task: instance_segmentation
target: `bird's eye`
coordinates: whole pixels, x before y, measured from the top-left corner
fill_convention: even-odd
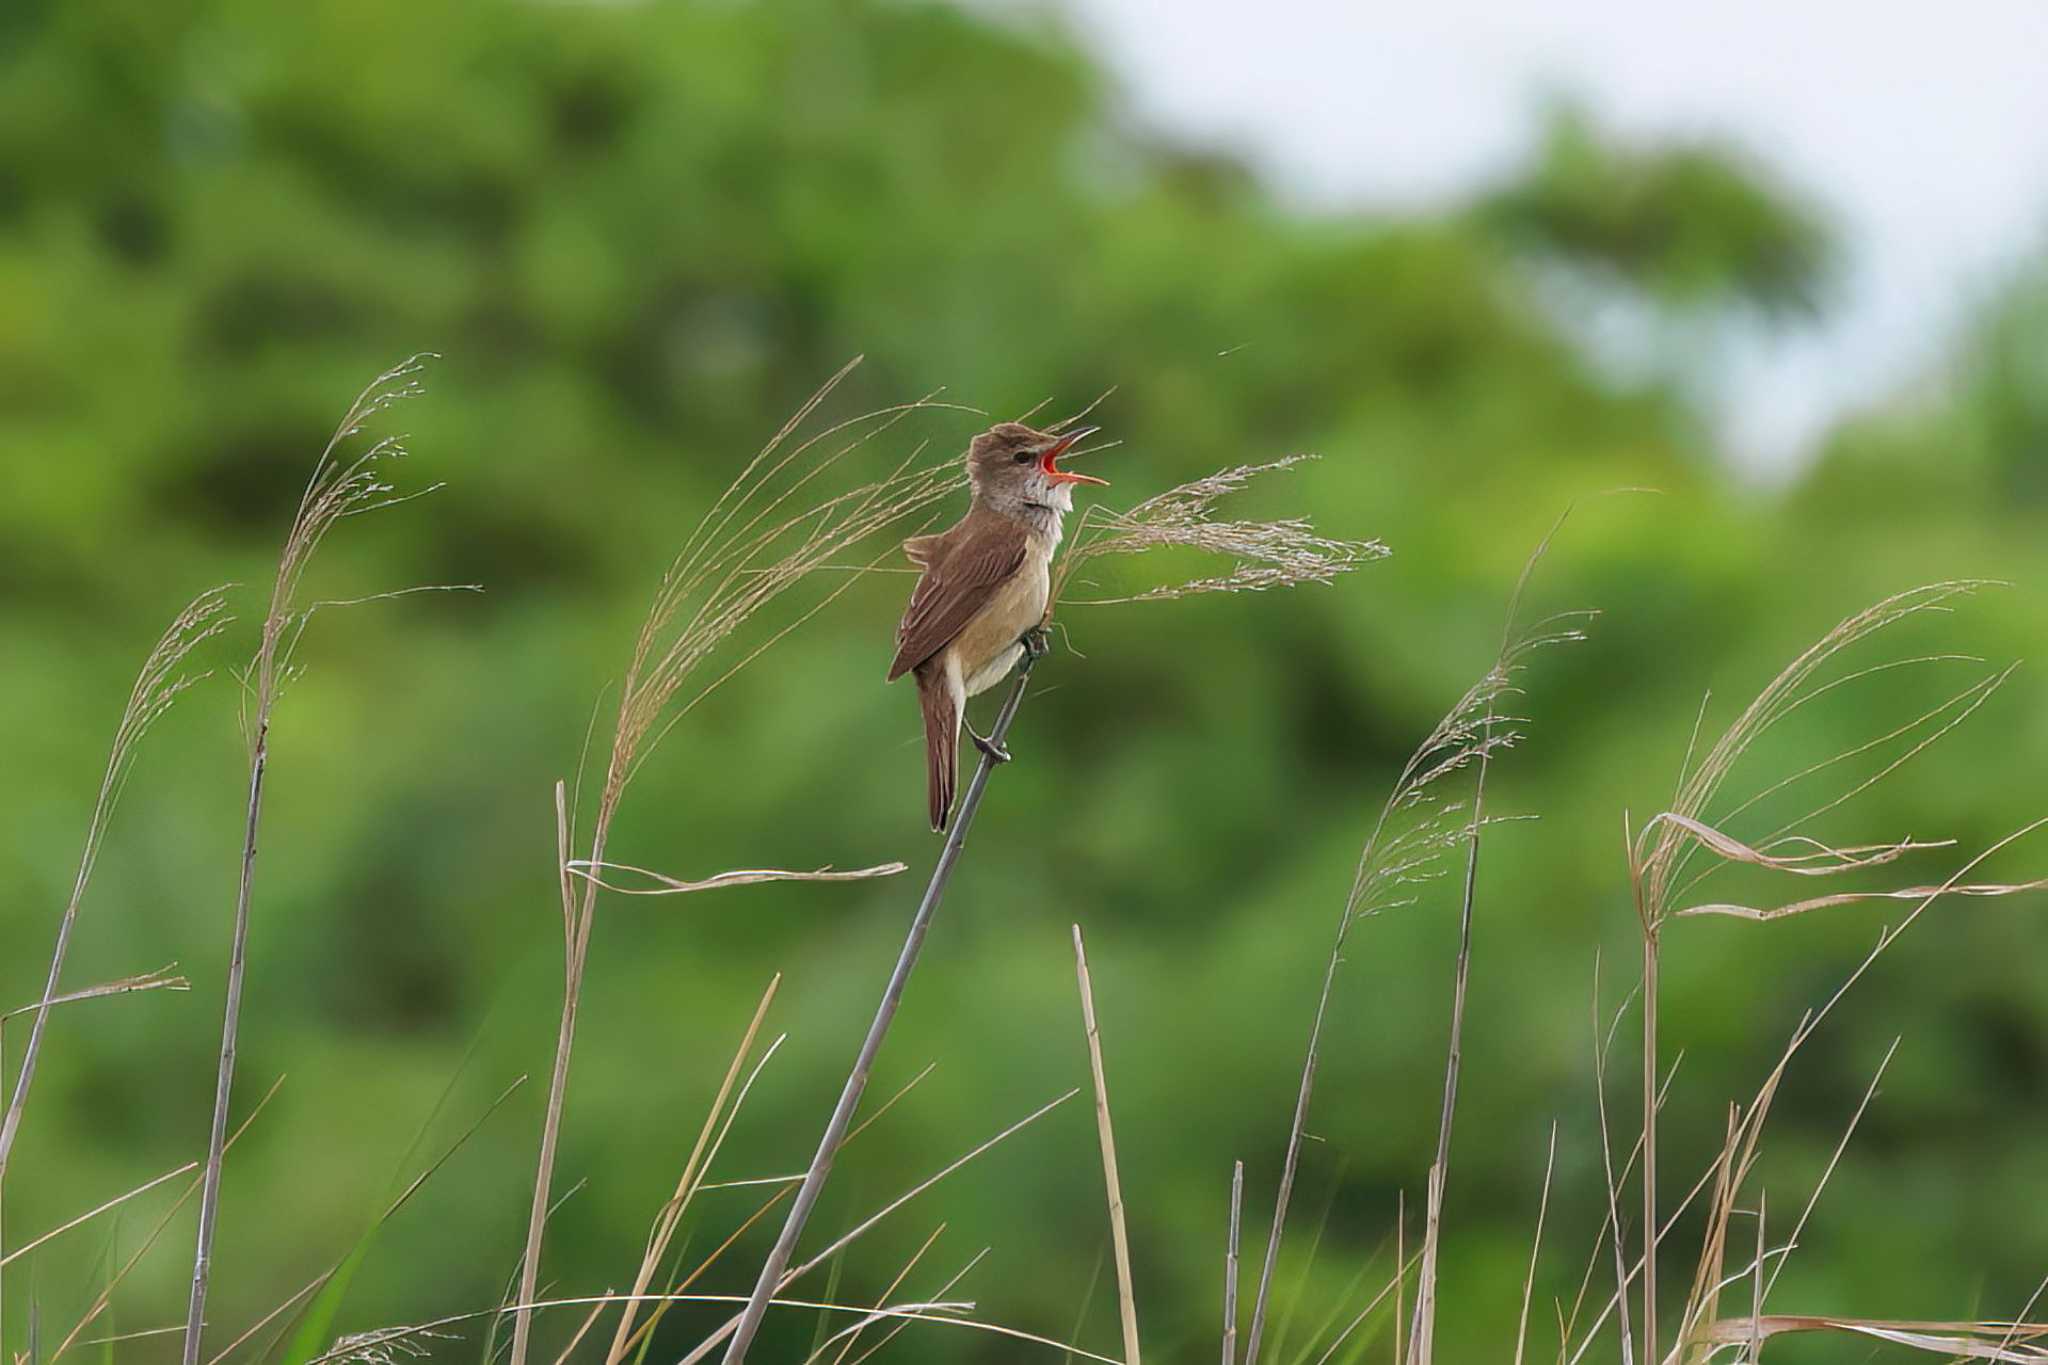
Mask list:
[[[1032,460],[1033,456],[1029,450],[1020,450],[1013,456],[1015,463],[1022,465],[1028,463]]]

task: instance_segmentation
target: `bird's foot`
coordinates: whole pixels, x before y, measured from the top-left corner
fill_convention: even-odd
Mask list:
[[[964,727],[971,743],[994,763],[999,764],[1010,762],[1012,757],[1006,747],[992,738],[982,736],[970,727]]]
[[[1028,630],[1019,638],[1025,652],[1025,659],[1034,662],[1049,652],[1050,648],[1048,632],[1044,625],[1037,625]]]

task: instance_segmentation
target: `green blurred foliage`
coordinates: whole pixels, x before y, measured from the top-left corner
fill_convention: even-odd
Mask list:
[[[222,1343],[355,1245],[459,1066],[426,1150],[453,1137],[516,1075],[534,1078],[377,1240],[337,1324],[349,1331],[495,1303],[519,1247],[560,987],[551,808],[666,561],[719,487],[827,374],[865,353],[827,420],[931,392],[997,416],[1087,403],[1125,445],[1099,465],[1127,501],[1220,466],[1308,448],[1325,457],[1246,499],[1396,552],[1335,589],[1069,612],[1070,652],[1048,660],[885,1057],[878,1092],[939,1068],[841,1161],[813,1242],[1086,1075],[1066,926],[1088,926],[1145,1324],[1158,1360],[1211,1354],[1230,1161],[1247,1161],[1247,1259],[1260,1251],[1316,981],[1364,826],[1404,754],[1489,661],[1522,560],[1566,505],[1578,506],[1534,586],[1531,609],[1602,608],[1591,642],[1541,656],[1525,681],[1532,734],[1491,779],[1501,825],[1487,843],[1444,1267],[1444,1359],[1498,1358],[1512,1325],[1551,1119],[1563,1125],[1540,1303],[1573,1292],[1602,1207],[1589,1054],[1593,952],[1618,995],[1633,933],[1619,831],[1667,801],[1704,691],[1713,726],[1833,621],[1883,594],[1940,576],[2014,581],[1898,647],[2016,658],[2043,629],[2044,299],[2038,274],[1987,300],[1940,384],[1845,424],[1811,474],[1780,494],[1737,485],[1681,394],[1588,361],[1537,279],[1558,258],[1660,308],[1798,315],[1824,303],[1832,247],[1814,212],[1726,149],[1621,146],[1566,114],[1526,173],[1442,213],[1310,216],[1285,207],[1247,166],[1133,128],[1099,68],[1060,31],[880,0],[778,5],[16,0],[0,10],[0,707],[3,1000],[32,999],[113,721],[139,655],[183,599],[218,581],[262,585],[312,457],[363,380],[421,347],[445,354],[403,422],[433,497],[342,528],[314,570],[319,597],[461,581],[488,589],[322,614],[276,724],[237,1108],[289,1077],[230,1163],[212,1313]],[[688,876],[734,866],[911,861],[894,883],[765,887],[601,911],[566,1125],[544,1280],[571,1294],[625,1284],[756,997],[779,970],[781,1047],[733,1131],[717,1176],[773,1175],[806,1160],[929,863],[914,704],[880,682],[905,579],[873,575],[690,717],[648,765],[619,822],[617,856]],[[1795,1210],[1893,1036],[1900,1055],[1777,1292],[1782,1307],[1908,1317],[2015,1310],[2040,1270],[2048,1173],[2030,1136],[2048,1122],[2048,940],[2039,899],[1942,906],[1875,968],[1795,1068],[1770,1143],[1771,1210]],[[79,985],[178,960],[195,990],[74,1006],[56,1019],[5,1201],[13,1245],[203,1147],[241,815],[234,681],[263,594],[242,588],[243,624],[143,751],[87,903],[67,980]],[[1355,934],[1334,1012],[1281,1294],[1291,1360],[1422,1193],[1437,1109],[1456,912],[1443,884]],[[1077,1102],[957,1176],[850,1257],[841,1292],[871,1298],[942,1218],[921,1290],[992,1244],[966,1292],[986,1316],[1059,1337],[1071,1329],[1106,1233],[1092,1120]],[[1686,1055],[1664,1129],[1668,1187],[1702,1166],[1787,1033],[1871,945],[1883,913],[1852,909],[1776,926],[1681,922],[1667,946],[1665,1040]],[[1969,852],[2038,815],[2048,696],[2024,671],[1975,720],[1829,827],[1856,838],[1951,835]],[[5,1347],[20,1350],[29,1312],[68,1325],[167,1204],[154,1196],[7,1269]],[[1751,791],[1944,695],[1888,679],[1805,711],[1742,770]],[[121,1293],[122,1331],[176,1321],[189,1269],[189,1209]],[[936,411],[858,456],[875,473],[916,446],[956,450],[985,417]],[[924,1327],[892,1349],[917,1360],[1015,1359],[1010,1344]],[[707,1195],[691,1248],[708,1251],[752,1206],[742,1189]],[[1081,1330],[1107,1350],[1115,1311],[1099,1287]],[[677,1310],[660,1349],[683,1346],[715,1313]],[[2038,875],[2042,852],[2022,846],[1988,871]],[[744,1288],[753,1242],[706,1283]],[[811,1339],[795,1319],[770,1325],[775,1353]]]

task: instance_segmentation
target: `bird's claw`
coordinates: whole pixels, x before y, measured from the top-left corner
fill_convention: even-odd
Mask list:
[[[1000,764],[1010,762],[1012,757],[1007,748],[992,738],[983,736],[968,728],[967,733],[974,746],[994,763]]]
[[[1048,653],[1050,648],[1048,633],[1043,624],[1029,629],[1019,639],[1025,651],[1026,658],[1034,661]]]

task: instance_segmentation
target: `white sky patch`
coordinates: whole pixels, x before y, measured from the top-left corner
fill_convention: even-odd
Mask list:
[[[1840,231],[1846,258],[1834,307],[1818,329],[1786,334],[1746,333],[1725,358],[1717,403],[1731,449],[1757,475],[1787,471],[1841,412],[1884,396],[1927,370],[1966,312],[2014,261],[2048,241],[2048,0],[1951,0],[1937,7],[1824,0],[1719,0],[1711,5],[1644,5],[1628,0],[1554,0],[1518,7],[1487,0],[1430,0],[1426,5],[1265,0],[1001,0],[999,8],[1054,8],[1064,13],[1116,71],[1141,116],[1174,132],[1249,154],[1287,194],[1312,205],[1433,205],[1513,166],[1530,151],[1543,96],[1568,92],[1625,137],[1708,132],[1731,137],[1824,207]]]

